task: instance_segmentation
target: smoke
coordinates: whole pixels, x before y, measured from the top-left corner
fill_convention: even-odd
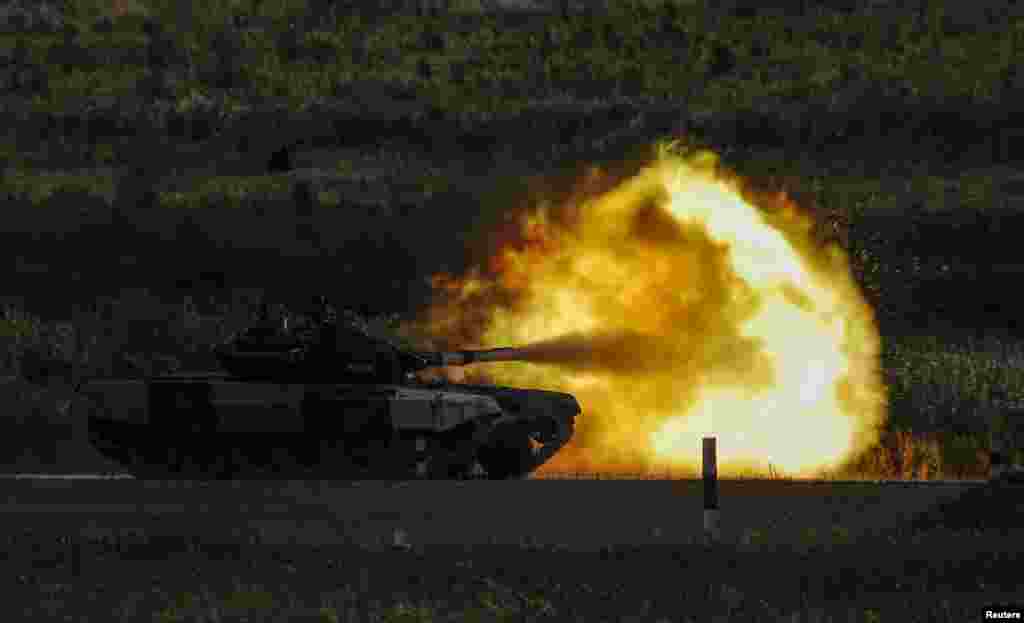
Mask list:
[[[687,462],[701,435],[713,432],[721,439],[722,463],[769,463],[795,474],[834,464],[870,440],[869,430],[882,416],[882,392],[877,364],[879,342],[873,316],[853,281],[844,251],[814,238],[819,216],[784,192],[747,183],[719,167],[713,153],[665,153],[629,178],[590,169],[568,194],[533,197],[529,207],[514,211],[498,235],[489,239],[487,258],[461,274],[437,274],[432,281],[436,301],[422,318],[422,329],[446,348],[516,347],[526,362],[499,363],[487,373],[500,384],[563,390],[576,395],[585,409],[573,441],[552,462],[552,466],[609,468],[626,453],[632,465]],[[793,438],[786,430],[802,430],[816,440],[812,445]]]
[[[647,335],[633,331],[613,331],[615,332],[574,333],[524,346],[518,349],[525,360],[535,363],[555,365],[573,371],[608,372],[619,374],[646,373],[679,365],[682,354],[657,336]]]
[[[616,375],[620,377],[648,377],[652,375],[672,375],[682,380],[692,376],[701,370],[706,375],[716,370],[720,371],[719,378],[724,379],[724,373],[732,371],[748,380],[755,377],[754,370],[760,368],[761,385],[771,382],[770,367],[764,359],[758,357],[759,350],[758,341],[733,335],[731,339],[695,340],[687,333],[656,335],[627,330],[585,332],[573,333],[529,344],[515,349],[522,359],[531,363],[556,366],[566,371]]]

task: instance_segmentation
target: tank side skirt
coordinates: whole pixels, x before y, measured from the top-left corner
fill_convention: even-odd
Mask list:
[[[135,472],[139,464],[184,461],[208,466],[221,461],[233,469],[232,477],[246,478],[252,462],[264,465],[290,460],[319,471],[336,464],[339,477],[348,477],[354,466],[380,475],[357,474],[353,477],[456,477],[466,475],[481,452],[505,445],[502,461],[511,462],[500,470],[508,477],[524,476],[555,454],[571,438],[573,421],[580,408],[570,394],[509,388],[445,385],[443,389],[409,386],[256,383],[196,377],[155,379],[147,384],[146,417],[123,421],[101,409],[89,418],[90,440],[102,453]],[[224,408],[236,409],[242,418],[249,407],[265,413],[268,424],[282,426],[284,418],[291,421],[286,430],[239,430],[224,426]],[[497,407],[491,398],[502,406],[518,406],[519,413],[489,413]],[[544,443],[538,448],[530,445],[530,438]],[[169,471],[181,473],[182,467],[174,464]],[[292,469],[282,464],[285,474]]]

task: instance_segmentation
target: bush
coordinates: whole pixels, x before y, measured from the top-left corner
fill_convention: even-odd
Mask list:
[[[978,456],[986,450],[977,436],[964,434],[950,434],[944,436],[941,448],[942,462],[944,470],[949,477],[960,479],[978,476]]]
[[[0,9],[0,33],[22,34],[27,32],[32,33],[54,33],[64,29],[65,21],[57,3],[27,0],[8,0]]]

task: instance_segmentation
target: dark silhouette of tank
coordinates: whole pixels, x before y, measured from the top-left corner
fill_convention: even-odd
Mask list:
[[[223,371],[164,375],[145,379],[90,380],[79,387],[89,404],[88,421],[90,444],[136,477],[204,479],[291,478],[387,479],[484,477],[502,479],[525,477],[550,458],[571,438],[580,408],[574,396],[551,391],[418,380],[415,373],[428,368],[519,359],[516,348],[449,352],[415,352],[374,336],[352,315],[340,322],[333,310],[325,304],[320,315],[303,327],[265,322],[241,331],[213,349]]]

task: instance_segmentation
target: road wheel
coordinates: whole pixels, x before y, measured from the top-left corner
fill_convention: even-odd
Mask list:
[[[133,466],[132,473],[136,478],[151,480],[175,479],[179,477],[177,448],[173,446],[163,446],[155,443],[141,449]]]
[[[534,461],[532,445],[528,431],[521,426],[506,424],[500,427],[493,432],[487,444],[479,450],[479,462],[487,474],[488,478],[496,480],[520,478],[526,475],[532,470]]]
[[[154,453],[148,453],[138,452],[133,457],[129,471],[134,478],[143,480],[162,479],[167,478],[168,474],[166,466]]]
[[[331,438],[324,438],[319,441],[319,460],[315,468],[320,478],[335,479],[344,479],[352,477],[358,471],[348,455],[348,448],[343,440]]]
[[[445,447],[439,440],[431,440],[430,451],[426,458],[425,465],[426,470],[424,476],[426,479],[435,480],[446,480],[458,478],[459,466],[450,450]]]
[[[297,445],[296,452],[296,459],[301,468],[310,469],[315,469],[321,461],[320,440],[307,437],[303,437]]]
[[[231,480],[236,475],[236,470],[228,453],[220,451],[212,456],[209,463],[206,466],[206,477],[211,480]]]
[[[479,430],[476,422],[467,422],[444,434],[441,439],[442,450],[445,455],[443,475],[437,477],[448,479],[464,479],[469,478],[477,462],[477,455],[478,445],[476,439]]]

